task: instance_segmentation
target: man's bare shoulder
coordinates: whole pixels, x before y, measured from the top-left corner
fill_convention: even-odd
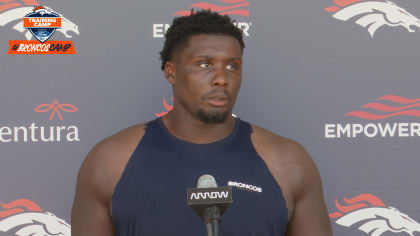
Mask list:
[[[103,197],[109,200],[112,195],[115,186],[132,154],[145,133],[145,123],[131,126],[103,140],[94,146],[83,162],[79,172],[79,181],[89,181],[91,185],[104,195]]]
[[[305,235],[309,234],[318,235],[332,235],[327,211],[323,197],[321,179],[315,164],[309,155],[301,145],[294,141],[277,135],[263,128],[252,125],[253,131],[251,138],[255,149],[264,161],[271,172],[274,178],[281,187],[286,201],[286,206],[288,210],[288,224],[287,235]]]
[[[76,191],[72,209],[72,225],[76,226],[72,228],[72,234],[77,235],[113,235],[112,216],[111,209],[113,192],[118,181],[132,153],[142,138],[145,132],[145,124],[140,124],[128,128],[103,140],[94,147],[83,162],[80,168],[77,179]]]
[[[251,135],[251,139],[255,149],[267,166],[274,178],[282,189],[288,211],[288,219],[291,220],[295,211],[296,201],[312,184],[316,184],[319,179],[319,175],[316,167],[311,158],[302,145],[290,139],[278,135],[266,129],[253,125],[252,126],[253,132]]]
[[[136,147],[142,138],[145,132],[145,123],[141,123],[127,128],[103,140],[96,145],[91,151],[87,158],[97,159],[101,162],[105,162],[109,164],[116,164],[124,159],[129,158]]]
[[[259,153],[264,159],[268,159],[274,162],[279,165],[302,165],[304,166],[311,163],[311,159],[305,150],[304,147],[295,141],[278,135],[268,130],[261,127],[255,125],[251,125],[253,132],[251,135],[252,141],[257,151],[260,150]]]

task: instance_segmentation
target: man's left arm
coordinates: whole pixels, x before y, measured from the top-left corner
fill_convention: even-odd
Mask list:
[[[299,144],[298,150],[295,150],[300,160],[298,171],[300,182],[294,196],[294,208],[292,217],[288,224],[286,236],[305,236],[309,235],[318,236],[332,236],[332,232],[330,222],[323,195],[322,186],[320,176],[315,164],[304,149]]]

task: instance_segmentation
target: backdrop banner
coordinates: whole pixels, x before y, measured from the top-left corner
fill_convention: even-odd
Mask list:
[[[148,2],[129,0],[110,1],[52,0],[0,0],[0,235],[15,235],[18,230],[45,235],[71,235],[70,217],[78,169],[90,149],[101,140],[129,126],[161,116],[172,109],[171,87],[160,68],[159,53],[163,46],[164,36],[174,17],[190,14],[191,9],[211,9],[231,16],[244,32],[246,47],[244,53],[243,82],[234,112],[238,117],[301,143],[311,155],[318,167],[322,178],[325,198],[334,234],[340,236],[383,236],[420,234],[420,184],[419,180],[420,108],[420,2],[409,0],[318,0],[311,1],[193,0],[157,0]]]

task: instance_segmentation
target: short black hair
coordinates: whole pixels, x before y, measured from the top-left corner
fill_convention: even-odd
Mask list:
[[[161,69],[164,70],[166,62],[171,60],[175,51],[187,46],[188,41],[191,36],[203,34],[218,35],[223,35],[230,36],[238,40],[242,51],[242,53],[245,46],[243,39],[242,30],[235,26],[229,16],[225,15],[219,15],[218,13],[207,10],[195,12],[192,10],[190,15],[175,18],[171,26],[165,34],[165,40],[163,48],[159,55],[162,62]]]

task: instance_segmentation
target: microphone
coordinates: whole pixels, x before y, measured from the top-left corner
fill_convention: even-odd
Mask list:
[[[229,186],[221,187],[217,187],[217,184],[213,176],[209,175],[203,175],[198,179],[197,188],[187,188],[187,203],[202,220],[203,220],[206,225],[208,236],[219,236],[219,225],[221,221],[221,217],[225,211],[229,206],[232,202],[232,188]]]

